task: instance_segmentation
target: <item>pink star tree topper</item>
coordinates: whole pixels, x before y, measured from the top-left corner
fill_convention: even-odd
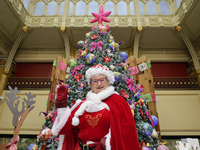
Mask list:
[[[92,14],[95,18],[90,21],[90,23],[94,23],[94,22],[98,21],[98,24],[102,24],[103,20],[105,22],[109,22],[111,21],[107,18],[111,13],[111,11],[108,11],[104,12],[103,7],[103,5],[101,5],[99,10],[99,14],[95,13],[92,13]]]

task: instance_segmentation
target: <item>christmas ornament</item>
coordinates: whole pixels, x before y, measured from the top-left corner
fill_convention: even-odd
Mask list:
[[[103,57],[104,62],[106,63],[110,61],[111,61],[110,57]]]
[[[143,145],[142,150],[151,150],[151,148],[144,146]]]
[[[46,120],[50,120],[53,116],[52,114],[41,111],[39,114],[40,117],[41,113],[43,113],[46,117],[45,118]]]
[[[131,109],[131,111],[134,117],[134,113],[135,105],[129,100],[128,102]]]
[[[112,54],[110,49],[107,49],[106,51],[108,56],[111,57],[113,57],[113,52]]]
[[[126,52],[122,52],[121,51],[120,56],[123,60],[123,63],[125,63],[128,58],[128,54]]]
[[[136,87],[141,93],[144,91],[144,86],[141,84],[137,84]]]
[[[99,29],[100,34],[105,35],[106,35],[107,31],[107,27],[103,26],[100,26]]]
[[[144,136],[151,136],[151,135],[153,131],[153,130],[152,126],[148,123],[142,123],[139,127],[139,132]]]
[[[47,142],[52,136],[51,129],[47,128],[44,128],[41,133],[40,136],[40,137],[43,142]]]
[[[125,77],[125,81],[131,92],[132,94],[132,92],[135,93],[136,93],[136,91],[134,87],[134,81],[131,77],[130,80],[126,75]]]
[[[79,82],[83,75],[84,74],[79,75],[78,73],[73,77]]]
[[[86,87],[86,83],[84,82],[80,82],[78,88],[77,92],[82,92],[83,88]]]
[[[85,58],[87,63],[89,64],[93,64],[96,60],[96,56],[93,54],[87,54],[87,56]]]
[[[69,59],[69,61],[67,63],[70,68],[74,68],[76,64],[76,60],[73,59]]]
[[[83,65],[82,63],[80,66],[79,64],[79,66],[74,68],[71,73],[71,78],[70,79],[75,75],[76,75],[78,71],[82,69]]]
[[[109,44],[109,47],[113,52],[114,50],[113,42]]]
[[[89,38],[90,37],[90,33],[86,33],[86,37]]]
[[[153,133],[152,133],[151,137],[156,138],[158,137],[158,135],[155,129],[153,129]]]
[[[145,120],[143,110],[142,112],[141,108],[139,108],[140,114],[143,119],[144,120]]]
[[[93,40],[98,38],[97,34],[92,34],[94,35],[90,38]]]
[[[93,42],[89,45],[91,46],[90,52],[92,52],[96,47],[97,45],[98,47],[98,48],[101,52],[102,54],[102,49],[101,45],[105,44],[101,41],[97,42],[99,43]]]
[[[153,124],[155,127],[158,123],[158,118],[156,116],[152,115],[151,115],[153,123]]]
[[[164,145],[159,145],[157,148],[157,150],[169,150],[168,147],[167,147]]]
[[[79,41],[77,44],[77,45],[79,49],[83,48],[84,44],[84,41]]]
[[[121,91],[120,92],[121,96],[122,96],[127,99],[129,98],[129,93],[128,95],[124,89]]]
[[[119,82],[121,79],[121,73],[117,72],[113,72],[113,74],[115,77],[115,83]]]
[[[88,49],[87,49],[83,51],[79,49],[79,52],[78,59],[80,55],[82,57],[86,56]]]
[[[127,62],[118,64],[116,64],[122,66],[126,71],[128,67],[128,64],[130,63],[125,63]]]
[[[28,150],[38,150],[38,146],[37,145],[33,143],[34,144],[30,144],[27,149]]]
[[[150,114],[146,109],[145,112],[151,123],[152,127],[154,127],[154,126],[151,115]]]
[[[101,5],[99,10],[99,14],[93,13],[92,14],[95,18],[90,21],[90,23],[94,23],[94,22],[98,21],[98,24],[102,24],[102,21],[106,22],[110,22],[110,20],[106,18],[111,14],[111,11],[108,11],[104,12],[103,7],[103,5]]]
[[[110,69],[113,70],[115,69],[115,66],[111,65],[110,64]]]

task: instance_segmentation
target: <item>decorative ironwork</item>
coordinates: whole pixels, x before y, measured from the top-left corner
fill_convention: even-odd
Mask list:
[[[199,91],[200,87],[198,85],[197,78],[177,78],[173,77],[169,78],[165,77],[160,78],[155,77],[154,80],[154,88],[161,88],[170,89],[174,88],[179,89],[198,89]]]
[[[44,88],[42,89],[50,88],[51,82],[51,78],[43,78],[37,77],[39,78],[8,78],[8,80],[7,85],[5,89],[7,90],[9,85],[10,86],[13,87],[11,88],[18,87],[18,89],[35,89]]]

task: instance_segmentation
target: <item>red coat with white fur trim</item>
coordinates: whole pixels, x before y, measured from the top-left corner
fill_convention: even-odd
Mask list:
[[[96,112],[91,113],[86,111],[79,117],[80,122],[78,126],[76,127],[71,124],[75,113],[81,105],[83,101],[72,111],[70,116],[67,119],[63,127],[58,133],[63,137],[60,142],[59,149],[62,150],[80,150],[80,146],[76,143],[78,138],[76,136],[79,132],[79,137],[83,140],[97,142],[106,135],[106,150],[139,150],[139,144],[137,136],[136,128],[134,119],[132,114],[130,108],[124,98],[116,94],[112,95],[101,102],[108,105],[109,110],[105,108],[100,110]],[[75,146],[76,144],[76,148],[74,148]]]

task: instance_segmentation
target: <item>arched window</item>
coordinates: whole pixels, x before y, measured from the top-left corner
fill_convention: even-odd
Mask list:
[[[111,14],[109,15],[114,15],[114,3],[109,0],[109,1],[105,3],[105,11],[111,11]]]
[[[143,2],[139,1],[139,3],[140,15],[144,15],[144,11]]]
[[[77,1],[76,8],[76,15],[85,15],[85,2],[81,1],[79,1],[78,3]]]
[[[156,3],[154,1],[150,0],[147,2],[147,7],[148,15],[157,15]]]
[[[135,15],[134,5],[133,1],[131,2],[130,3],[130,11],[131,15]]]
[[[53,1],[49,3],[48,6],[46,15],[55,15],[56,13],[57,3],[54,1]]]
[[[69,7],[68,15],[72,15],[73,9],[73,4],[70,0]]]
[[[126,2],[125,2],[121,0],[122,1],[118,2],[118,15],[127,15],[127,6]]]
[[[44,2],[41,1],[37,3],[35,9],[34,15],[43,15],[44,7],[45,6]]]
[[[64,7],[65,1],[61,3],[60,6],[60,10],[59,15],[63,15]]]
[[[183,0],[174,0],[176,1],[176,5],[178,9],[180,5],[182,1]]]
[[[97,13],[98,13],[98,3],[97,2],[93,0],[93,1],[89,3],[89,8],[88,15],[92,15],[92,12]]]
[[[163,0],[158,4],[160,5],[160,9],[161,15],[170,15],[170,12],[168,2],[167,2],[164,0]]]
[[[23,3],[26,10],[28,10],[28,5],[29,7],[30,0],[23,0]]]

